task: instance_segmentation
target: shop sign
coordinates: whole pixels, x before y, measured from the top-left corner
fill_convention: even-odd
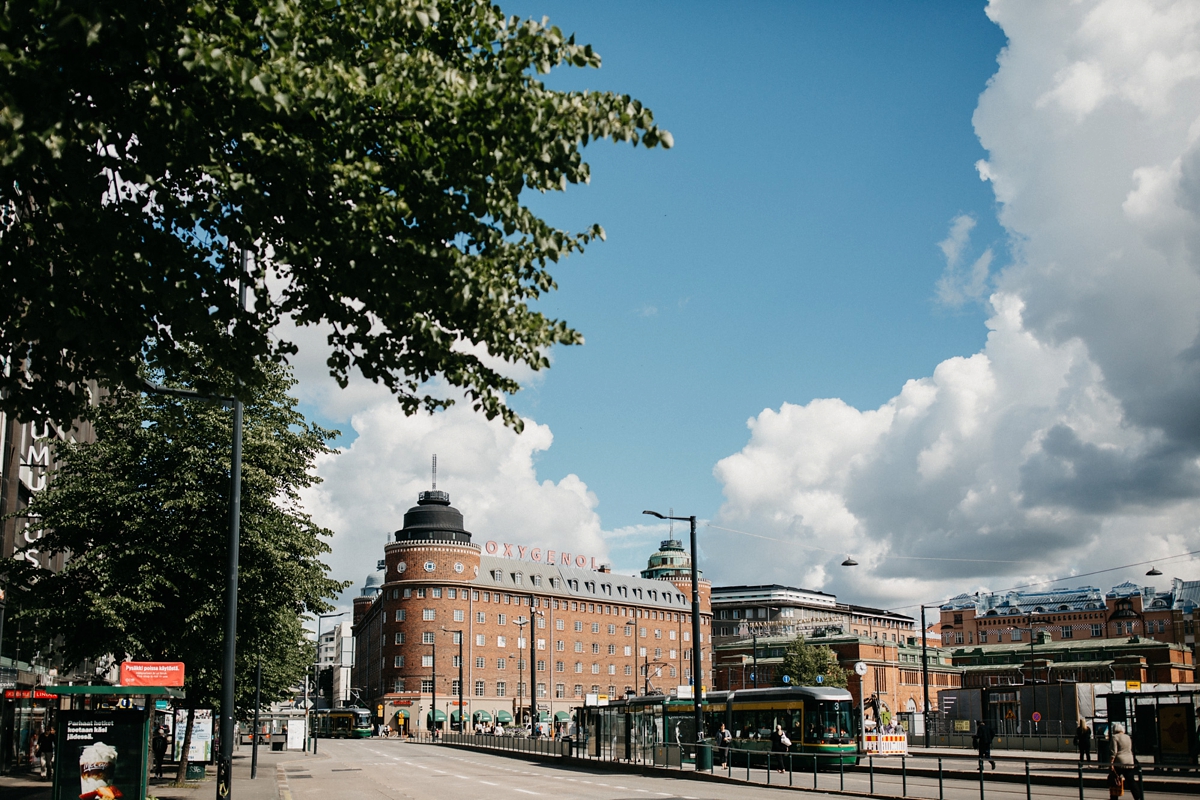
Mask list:
[[[121,663],[119,685],[127,686],[183,687],[184,683],[184,662],[135,662],[131,661]]]
[[[106,800],[110,798],[137,798],[146,796],[148,721],[143,713],[135,711],[63,711],[59,713],[53,792],[53,800]]]
[[[28,690],[6,689],[4,692],[4,699],[56,699],[57,695],[49,693],[40,689]]]

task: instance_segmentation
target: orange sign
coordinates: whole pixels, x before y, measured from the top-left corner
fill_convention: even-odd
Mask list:
[[[182,687],[184,683],[184,662],[123,662],[120,666],[120,676],[119,685],[126,686]]]
[[[52,699],[57,698],[57,695],[51,694],[41,689],[27,690],[22,690],[8,689],[4,691],[4,699]]]

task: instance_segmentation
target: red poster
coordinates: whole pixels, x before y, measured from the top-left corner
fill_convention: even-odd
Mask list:
[[[123,662],[120,666],[120,678],[119,682],[121,686],[139,686],[180,687],[184,686],[184,662]]]
[[[4,695],[5,699],[55,699],[58,695],[51,694],[41,689],[27,690],[21,690],[9,689],[4,691]]]

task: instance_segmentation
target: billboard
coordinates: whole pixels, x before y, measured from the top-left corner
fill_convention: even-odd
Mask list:
[[[148,725],[147,715],[142,711],[61,711],[58,716],[56,757],[57,761],[52,792],[53,800],[110,800],[121,797],[132,798],[144,797],[146,793]]]
[[[133,662],[120,663],[120,676],[119,685],[127,686],[182,687],[184,683],[184,662]]]
[[[213,758],[213,709],[196,709],[194,713],[193,728],[188,757],[190,762],[210,762]],[[182,753],[183,743],[186,732],[188,711],[184,709],[176,709],[172,737],[171,760],[178,761]]]

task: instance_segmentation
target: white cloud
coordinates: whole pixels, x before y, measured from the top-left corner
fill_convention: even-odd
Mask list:
[[[1200,5],[1184,2],[1083,2],[1064,4],[1002,0],[988,7],[1010,40],[974,115],[976,131],[989,154],[976,168],[993,187],[1015,259],[993,278],[987,345],[973,356],[947,360],[876,410],[858,411],[835,399],[768,409],[750,421],[750,442],[714,469],[727,497],[716,523],[824,548],[769,548],[735,535],[709,539],[708,557],[725,566],[727,580],[777,581],[833,590],[860,601],[891,604],[1084,572],[1200,548],[1200,202]],[[982,295],[991,261],[966,263],[973,218],[959,216],[940,246],[948,262],[938,297],[952,304]],[[1087,579],[1102,585],[1143,576],[1144,568]],[[1164,573],[1196,578],[1195,561],[1163,565]],[[841,569],[841,552],[853,553],[862,567]],[[975,558],[979,563],[933,560]]]

